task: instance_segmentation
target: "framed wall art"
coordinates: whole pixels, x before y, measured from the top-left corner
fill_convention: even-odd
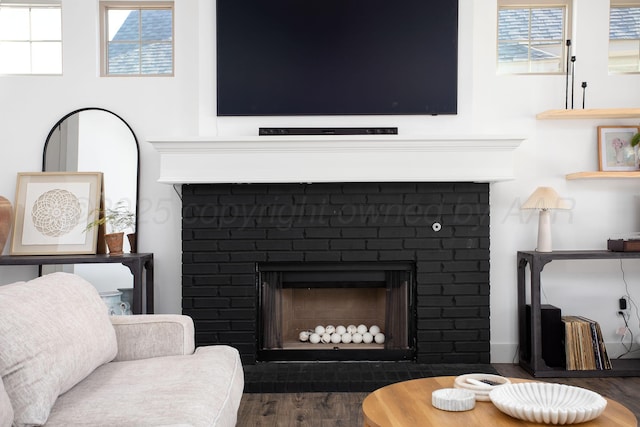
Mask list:
[[[636,126],[598,126],[598,145],[599,171],[631,171],[638,170],[638,162],[636,157],[636,153],[630,142],[633,135],[640,131],[640,127]]]
[[[11,255],[96,254],[98,228],[94,227],[87,230],[87,225],[98,218],[103,192],[103,176],[101,172],[38,172],[36,173],[18,173],[17,180],[14,227],[11,248]]]

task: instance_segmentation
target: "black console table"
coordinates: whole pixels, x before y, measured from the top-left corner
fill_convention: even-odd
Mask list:
[[[536,377],[593,377],[616,376],[640,376],[640,359],[612,359],[613,370],[568,370],[547,366],[542,357],[541,310],[541,289],[540,285],[541,273],[545,265],[555,260],[617,259],[640,259],[640,252],[615,252],[604,250],[576,250],[574,251],[557,251],[549,252],[521,251],[517,252],[517,275],[519,342],[519,352],[520,366]],[[530,330],[527,332],[526,298],[526,278],[525,271],[528,264],[530,268],[530,283],[531,315]],[[527,343],[531,351],[528,360],[526,353]]]
[[[26,255],[22,256],[10,255],[0,256],[0,265],[41,265],[118,263],[124,265],[129,268],[133,276],[133,305],[132,310],[133,314],[153,314],[154,310],[154,300],[153,253],[128,253],[120,255],[106,255],[102,254],[94,255]],[[143,277],[143,270],[145,273]]]

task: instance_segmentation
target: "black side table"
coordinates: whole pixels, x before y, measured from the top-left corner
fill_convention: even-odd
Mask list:
[[[593,377],[616,376],[640,376],[640,359],[615,359],[611,361],[613,366],[612,370],[567,370],[547,366],[542,357],[541,297],[541,273],[545,265],[553,261],[625,259],[640,259],[640,252],[616,252],[605,250],[564,250],[549,252],[525,251],[517,251],[517,294],[519,333],[519,365],[535,377]],[[527,328],[526,303],[527,285],[526,268],[528,264],[530,271],[529,287],[531,304],[531,312],[530,327]],[[530,357],[526,358],[525,349],[528,345],[531,350]]]
[[[129,253],[120,255],[97,254],[81,255],[10,255],[0,256],[0,265],[39,265],[72,264],[89,264],[118,263],[124,265],[129,268],[133,276],[133,301],[132,314],[154,314],[154,287],[153,264],[153,253]],[[145,273],[143,277],[143,270]]]

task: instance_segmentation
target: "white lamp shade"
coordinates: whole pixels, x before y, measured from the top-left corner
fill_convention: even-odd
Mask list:
[[[569,205],[565,200],[561,199],[557,192],[552,187],[538,187],[530,197],[525,202],[521,207],[521,209],[539,209],[543,210],[550,209],[570,209]]]

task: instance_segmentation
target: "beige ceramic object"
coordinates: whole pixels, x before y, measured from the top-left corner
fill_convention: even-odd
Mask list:
[[[2,254],[10,232],[12,226],[13,220],[13,210],[12,205],[9,200],[4,197],[0,196],[0,255]]]

